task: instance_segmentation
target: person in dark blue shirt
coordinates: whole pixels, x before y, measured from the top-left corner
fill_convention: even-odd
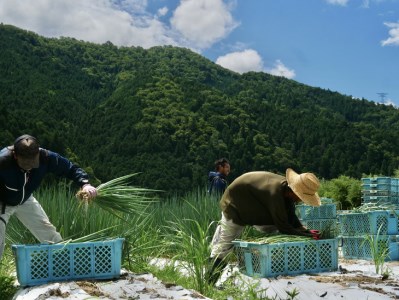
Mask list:
[[[35,137],[26,134],[19,137],[15,140],[13,145],[3,148],[0,152],[0,261],[4,249],[6,226],[11,216],[14,215],[24,224],[41,243],[56,243],[62,241],[61,235],[52,224],[42,207],[33,195],[34,191],[36,191],[46,174],[51,173],[71,180],[79,187],[88,194],[90,199],[94,199],[97,194],[96,188],[90,185],[88,175],[85,171],[64,157],[52,151],[40,148],[38,141]]]
[[[208,192],[210,195],[214,195],[221,196],[224,192],[228,185],[227,175],[228,176],[230,172],[230,165],[229,161],[225,158],[221,158],[217,160],[216,160],[214,164],[215,164],[215,169],[214,171],[210,171],[208,175],[208,181],[209,185]]]

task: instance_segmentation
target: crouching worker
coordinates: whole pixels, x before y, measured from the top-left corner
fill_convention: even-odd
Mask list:
[[[62,237],[50,221],[44,210],[32,194],[39,186],[44,176],[49,173],[64,177],[73,181],[85,191],[92,198],[96,197],[97,193],[96,188],[89,184],[87,173],[67,159],[54,152],[40,148],[36,138],[29,135],[22,135],[15,140],[13,145],[2,149],[0,153],[0,261],[4,250],[6,226],[11,216],[14,215],[20,220],[41,243],[56,243],[62,241]]]
[[[275,229],[284,234],[306,236],[317,238],[317,236],[302,225],[295,213],[295,204],[302,201],[306,204],[314,206],[320,206],[320,198],[317,193],[320,183],[316,176],[312,173],[306,173],[298,174],[293,170],[289,168],[286,171],[286,177],[280,175],[262,171],[246,173],[235,179],[232,184],[228,186],[221,199],[220,204],[222,212],[222,217],[216,230],[211,245],[211,258],[212,266],[207,274],[207,280],[209,284],[215,284],[219,278],[224,268],[228,263],[224,260],[233,247],[232,241],[238,238],[245,226],[250,225],[263,232],[269,232]]]

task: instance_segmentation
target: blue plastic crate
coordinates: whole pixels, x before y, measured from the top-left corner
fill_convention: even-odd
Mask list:
[[[312,240],[304,242],[296,242],[269,244],[265,244],[241,241],[237,240],[233,242],[238,261],[238,265],[241,272],[249,276],[258,277],[271,277],[281,275],[292,275],[312,272],[312,273],[337,270],[338,266],[338,239],[327,239],[325,240]]]
[[[321,231],[324,238],[333,238],[338,236],[338,225],[337,220],[336,218],[333,218],[329,219],[316,219],[302,220],[301,222],[306,228]]]
[[[386,190],[362,190],[361,193],[363,197],[376,196],[390,196],[394,193],[393,192]],[[396,192],[395,193],[396,195]]]
[[[316,219],[327,219],[336,218],[336,205],[334,204],[330,204],[326,203],[328,204],[323,204],[319,206],[314,206],[306,205],[300,204],[302,205],[296,205],[296,213],[299,219],[303,220]]]
[[[370,204],[379,205],[387,205],[399,208],[399,197],[397,196],[362,196],[361,204],[364,205]]]
[[[391,178],[391,185],[398,186],[399,186],[399,178]]]
[[[122,246],[124,239],[120,238],[112,240],[94,242],[59,244],[50,245],[48,244],[26,245],[11,245],[16,262],[17,277],[21,286],[31,286],[43,284],[50,282],[61,281],[87,279],[103,279],[116,278],[120,276]]]
[[[399,210],[379,210],[377,211],[372,211],[360,213],[342,213],[338,215],[338,222],[339,234],[345,236],[360,236],[365,234],[369,234],[373,235],[377,234],[384,235],[392,235],[399,234]]]
[[[358,259],[373,260],[373,247],[377,252],[378,256],[384,249],[388,249],[388,256],[385,261],[395,260],[399,260],[399,236],[395,235],[371,235],[371,240],[366,238],[365,236],[342,236],[341,249],[341,257],[348,259]]]
[[[363,184],[391,184],[392,180],[391,181],[391,177],[371,177],[367,178],[361,178],[362,185]]]
[[[362,203],[371,203],[390,204],[395,204],[397,201],[397,197],[387,196],[369,196],[363,195],[362,198]]]
[[[377,184],[362,184],[361,190],[367,190],[384,191],[390,191],[397,192],[398,188],[396,185],[386,184],[379,184],[375,183]]]

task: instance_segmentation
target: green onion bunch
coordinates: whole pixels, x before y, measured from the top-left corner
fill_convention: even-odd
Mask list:
[[[158,190],[155,190],[137,187],[129,185],[129,180],[139,173],[135,173],[113,179],[105,183],[101,184],[97,187],[97,196],[91,201],[88,194],[81,190],[75,196],[82,201],[86,208],[91,203],[92,203],[100,208],[109,212],[118,217],[122,218],[123,215],[144,214],[150,204],[156,202],[156,198],[152,194]]]
[[[262,244],[274,244],[278,243],[297,242],[301,242],[313,240],[313,238],[311,237],[293,235],[277,234],[278,235],[273,235],[255,238],[251,239],[247,239],[246,242],[252,242]]]

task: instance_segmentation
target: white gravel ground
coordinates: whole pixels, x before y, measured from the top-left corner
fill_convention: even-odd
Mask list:
[[[341,271],[293,276],[282,276],[275,278],[254,278],[243,275],[233,266],[227,268],[217,286],[223,286],[227,279],[232,281],[243,290],[243,296],[246,289],[255,287],[260,296],[278,299],[287,299],[287,293],[296,289],[300,294],[294,298],[298,300],[329,299],[371,300],[394,299],[399,299],[399,261],[393,261],[385,263],[390,272],[389,279],[381,280],[381,275],[376,274],[373,262],[362,260],[340,260]],[[102,281],[77,281],[54,283],[28,288],[21,288],[15,296],[13,300],[39,300],[50,299],[54,300],[71,299],[81,300],[86,299],[107,299],[111,300],[124,299],[165,299],[188,300],[209,299],[194,291],[178,286],[160,281],[151,274],[133,274],[125,272],[118,280]],[[244,296],[239,299],[228,297],[226,300],[245,300]],[[164,264],[159,259],[156,264]]]

